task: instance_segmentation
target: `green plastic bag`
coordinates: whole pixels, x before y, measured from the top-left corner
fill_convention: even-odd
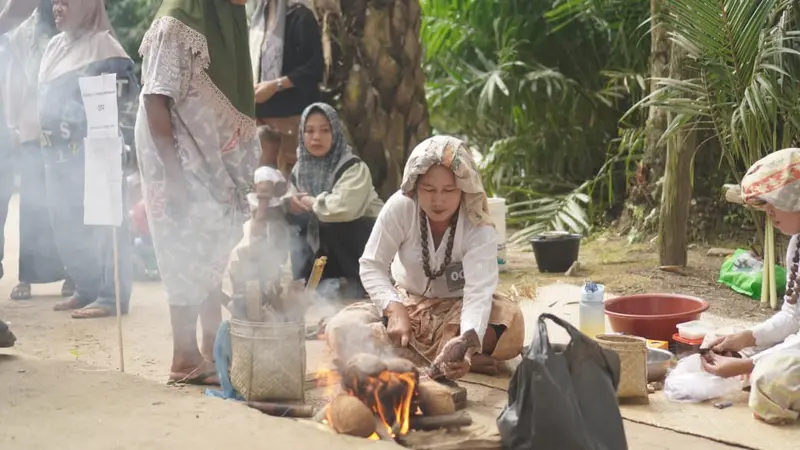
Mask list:
[[[726,259],[721,266],[719,282],[730,287],[735,291],[757,300],[761,298],[763,274],[763,260],[759,258],[749,251],[744,249],[738,249],[735,253]],[[786,279],[786,269],[780,266],[776,265],[775,270],[777,293],[779,297],[783,295],[785,289]]]

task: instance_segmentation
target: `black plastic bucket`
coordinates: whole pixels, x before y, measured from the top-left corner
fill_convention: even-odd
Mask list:
[[[566,272],[574,262],[578,260],[580,245],[582,236],[577,234],[542,234],[536,236],[530,241],[537,265],[540,272],[559,273]]]

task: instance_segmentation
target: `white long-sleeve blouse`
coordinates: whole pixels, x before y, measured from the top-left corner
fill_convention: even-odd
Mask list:
[[[463,289],[450,290],[446,277],[447,273],[430,283],[422,266],[422,246],[419,222],[419,208],[417,202],[398,191],[385,204],[379,215],[360,261],[360,276],[365,289],[370,297],[381,310],[385,310],[392,301],[402,302],[390,278],[390,271],[397,285],[413,295],[423,295],[427,298],[452,298],[463,297],[460,326],[462,333],[473,328],[482,340],[488,325],[493,296],[499,283],[497,260],[497,236],[492,226],[475,226],[469,221],[462,205],[459,215],[451,258],[451,267],[460,262],[463,266]],[[430,230],[428,238],[431,270],[438,270],[445,258],[446,243],[452,230],[448,229],[438,248],[434,248]]]
[[[755,338],[757,348],[766,348],[773,347],[772,351],[766,351],[762,353],[766,354],[791,349],[800,350],[800,336],[797,335],[800,330],[800,304],[791,304],[784,301],[783,305],[780,311],[765,321],[755,326],[751,329]],[[793,263],[792,259],[799,243],[798,236],[796,235],[791,239],[787,249],[786,262],[787,269],[790,269]]]

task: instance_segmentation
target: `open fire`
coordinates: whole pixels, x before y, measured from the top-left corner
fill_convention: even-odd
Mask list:
[[[370,412],[375,419],[375,430],[369,437],[370,439],[393,438],[406,435],[410,430],[410,421],[412,416],[418,413],[417,390],[419,383],[419,373],[410,361],[399,358],[382,359],[369,354],[358,354],[351,358],[338,372],[343,375],[338,377],[341,388],[345,394],[357,398]],[[357,420],[358,415],[351,411],[336,411],[337,406],[345,402],[333,402],[327,409],[324,420],[335,429],[339,430],[343,428],[336,420]],[[337,376],[330,373],[324,375],[326,383],[330,383]],[[345,428],[361,428],[354,425]]]

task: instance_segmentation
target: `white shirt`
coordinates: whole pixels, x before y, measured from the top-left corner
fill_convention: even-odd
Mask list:
[[[758,348],[774,348],[761,353],[768,354],[780,351],[794,349],[800,349],[800,335],[797,334],[800,329],[800,305],[796,304],[793,305],[785,301],[780,311],[765,321],[753,327],[752,330]],[[786,263],[787,271],[791,269],[792,262],[798,242],[797,236],[793,236],[788,247],[786,259]],[[798,286],[796,289],[800,288],[800,280],[798,280]]]
[[[499,282],[497,259],[497,236],[492,226],[474,226],[467,218],[462,206],[459,214],[450,264],[459,262],[463,264],[464,288],[450,291],[444,274],[433,281],[427,291],[428,279],[423,270],[419,221],[419,208],[415,200],[408,198],[398,191],[386,202],[377,219],[360,261],[360,276],[364,287],[370,297],[381,310],[385,310],[392,301],[402,302],[390,278],[390,270],[398,286],[406,290],[410,294],[434,298],[450,298],[463,297],[460,326],[462,333],[473,328],[482,340],[487,328],[494,294]],[[434,249],[433,240],[429,232],[428,241],[431,271],[438,271],[445,258],[446,244],[452,230],[448,228],[438,249]]]

